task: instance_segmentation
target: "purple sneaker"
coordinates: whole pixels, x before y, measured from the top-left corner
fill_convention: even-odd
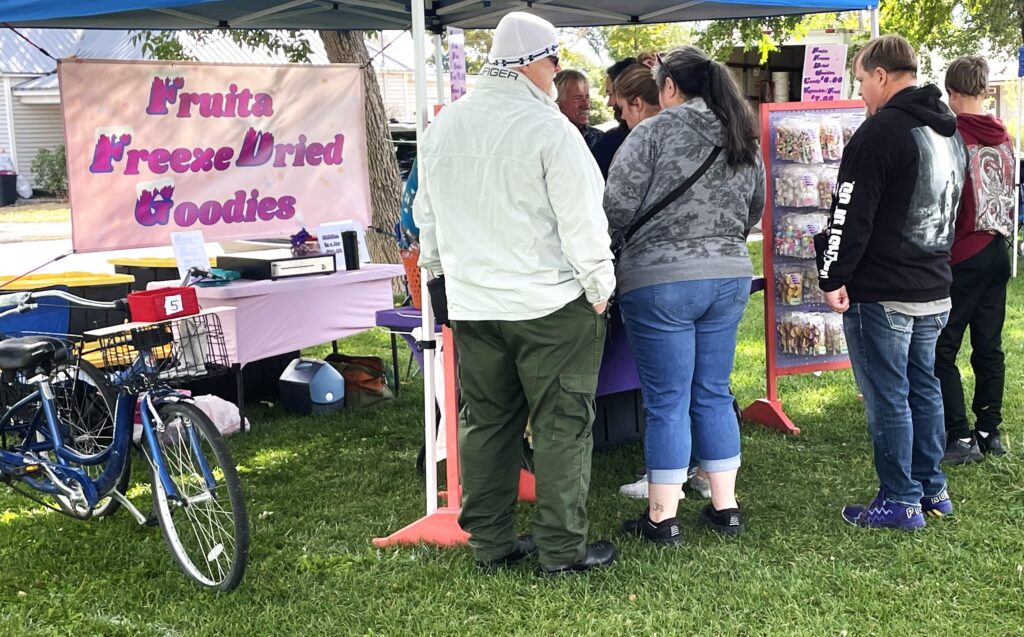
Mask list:
[[[858,505],[845,506],[842,511],[842,516],[844,520],[853,525],[865,528],[891,528],[904,531],[913,531],[925,527],[925,520],[921,506],[910,506],[886,499],[881,489],[874,500],[866,506]]]
[[[948,490],[945,487],[938,495],[930,497],[926,495],[921,501],[921,507],[924,514],[932,517],[939,518],[953,515],[953,507],[952,502],[948,494]]]

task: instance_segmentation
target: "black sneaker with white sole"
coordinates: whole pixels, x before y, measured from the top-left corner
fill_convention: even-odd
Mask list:
[[[675,517],[668,518],[660,522],[653,522],[649,517],[649,509],[643,512],[638,518],[625,521],[621,528],[622,534],[639,536],[653,543],[663,545],[674,545],[683,543],[684,539],[681,533],[679,520]]]
[[[700,511],[700,519],[703,524],[710,529],[722,534],[729,535],[737,535],[741,534],[745,531],[745,527],[742,514],[739,508],[731,508],[720,510],[715,509],[713,504],[709,503]]]
[[[960,465],[978,462],[985,458],[974,435],[967,441],[955,438],[948,441],[941,463],[951,465]]]
[[[990,455],[1001,456],[1006,454],[1006,450],[1002,444],[998,431],[989,432],[987,436],[983,436],[980,432],[975,431],[974,436],[980,450],[983,454]]]

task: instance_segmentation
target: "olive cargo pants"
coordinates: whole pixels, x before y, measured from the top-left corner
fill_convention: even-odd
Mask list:
[[[605,338],[605,318],[597,314],[583,296],[546,317],[523,321],[453,321],[453,332],[459,358],[459,375],[464,405],[458,436],[461,477],[464,497],[459,523],[470,535],[469,542],[477,560],[488,561],[507,556],[517,545],[516,507],[523,438],[528,416],[532,425],[537,503],[532,525],[542,564],[573,563],[584,555],[588,526],[586,503],[590,481],[595,392]]]

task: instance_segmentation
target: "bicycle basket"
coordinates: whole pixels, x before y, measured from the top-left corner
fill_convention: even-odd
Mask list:
[[[217,314],[201,314],[183,318],[138,326],[100,337],[98,348],[102,353],[104,370],[114,383],[133,391],[140,391],[158,383],[177,384],[197,379],[227,373],[230,364],[224,333]]]

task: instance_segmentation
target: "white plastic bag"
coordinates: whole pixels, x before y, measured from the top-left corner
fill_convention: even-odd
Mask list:
[[[16,171],[13,161],[10,156],[4,149],[0,149],[0,173],[15,173]]]
[[[32,197],[33,191],[31,186],[27,179],[22,175],[17,175],[16,180],[16,190],[20,198],[28,199]]]
[[[227,437],[239,431],[241,423],[239,409],[235,404],[214,395],[203,395],[192,397],[195,403],[216,425],[222,436]],[[247,418],[246,426],[249,428],[250,424]]]

